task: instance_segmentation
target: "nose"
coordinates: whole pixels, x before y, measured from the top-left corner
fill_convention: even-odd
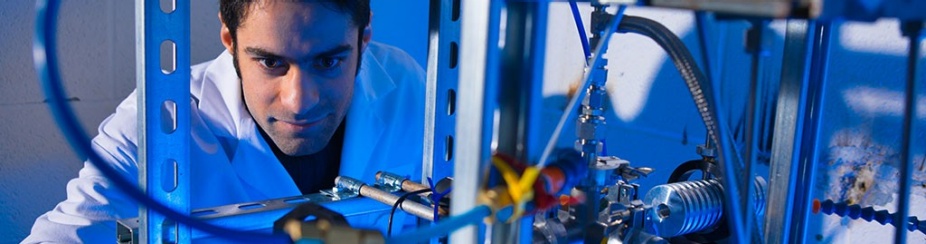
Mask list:
[[[304,119],[308,112],[312,110],[319,102],[319,92],[318,85],[312,81],[310,75],[305,72],[302,68],[292,68],[280,86],[280,97],[283,107],[289,112],[293,113],[297,119]]]

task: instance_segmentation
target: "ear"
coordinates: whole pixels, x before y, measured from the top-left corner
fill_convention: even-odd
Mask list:
[[[222,25],[220,32],[220,39],[222,43],[228,51],[229,53],[233,54],[235,53],[234,46],[234,41],[229,30],[222,19],[221,14],[218,14],[218,17]]]
[[[370,23],[364,27],[364,29],[362,33],[362,35],[361,52],[362,53],[365,51],[368,44],[371,40],[372,34],[372,25],[371,25],[373,17],[373,13],[371,10],[370,17]]]

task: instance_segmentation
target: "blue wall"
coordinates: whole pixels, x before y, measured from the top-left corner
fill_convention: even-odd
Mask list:
[[[373,40],[395,46],[404,50],[408,53],[424,68],[426,68],[428,39],[428,21],[429,1],[425,0],[371,0],[371,6],[373,13],[372,23],[373,31]]]

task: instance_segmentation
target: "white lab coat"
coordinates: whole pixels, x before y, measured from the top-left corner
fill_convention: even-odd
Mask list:
[[[243,104],[239,82],[232,63],[232,56],[225,51],[215,60],[191,67],[191,185],[190,204],[193,209],[298,195],[302,195],[296,185],[269,148]],[[363,54],[361,69],[355,84],[355,91],[347,116],[340,174],[374,183],[374,174],[380,170],[415,176],[420,175],[422,153],[425,72],[411,57],[397,48],[372,42]],[[93,165],[87,163],[76,178],[67,183],[67,199],[48,212],[37,218],[30,235],[22,243],[49,242],[113,243],[115,236],[115,219],[137,217],[138,205],[119,192]],[[93,139],[93,148],[127,177],[137,180],[137,120],[136,95],[134,92],[120,104],[115,112],[101,123],[98,136]]]

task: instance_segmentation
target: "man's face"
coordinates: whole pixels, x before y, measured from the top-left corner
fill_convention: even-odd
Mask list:
[[[237,40],[232,40],[226,27],[222,31],[222,40],[226,47],[237,56],[236,61],[240,73],[245,103],[253,118],[279,148],[283,152],[291,156],[300,156],[315,153],[324,148],[346,115],[352,97],[359,56],[369,37],[369,31],[365,32],[363,44],[358,43],[359,30],[348,14],[318,3],[308,3],[284,1],[260,1],[250,6],[237,31]]]

